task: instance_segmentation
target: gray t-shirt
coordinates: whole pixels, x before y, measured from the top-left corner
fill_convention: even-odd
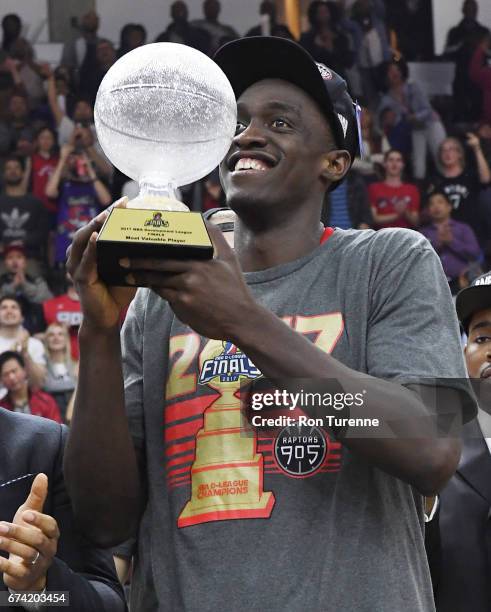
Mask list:
[[[127,414],[135,446],[145,457],[142,467],[148,489],[148,502],[140,528],[134,606],[139,611],[246,611],[427,612],[435,610],[424,547],[422,498],[411,486],[369,465],[366,460],[326,437],[327,453],[319,469],[303,478],[294,477],[275,458],[275,440],[264,434],[246,434],[237,427],[238,401],[234,394],[242,381],[261,375],[255,367],[232,343],[202,338],[176,318],[167,303],[150,290],[140,290],[130,308],[122,334]],[[466,379],[453,304],[439,259],[426,239],[412,230],[391,229],[378,231],[336,230],[329,240],[303,258],[269,269],[244,275],[256,299],[341,362],[355,370],[404,384],[428,377]],[[466,383],[454,380],[449,383],[467,391]],[[318,458],[319,446],[310,458]]]

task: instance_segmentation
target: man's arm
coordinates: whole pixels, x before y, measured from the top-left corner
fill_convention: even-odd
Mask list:
[[[75,515],[84,532],[96,543],[105,547],[116,545],[133,535],[140,517],[143,496],[141,486],[137,454],[131,436],[126,415],[119,327],[120,313],[132,299],[135,290],[107,288],[97,277],[95,239],[108,213],[103,212],[87,226],[77,232],[68,258],[68,268],[79,293],[84,319],[79,332],[80,352],[79,373],[71,428],[64,460],[65,476]],[[133,380],[129,382],[129,391],[136,399],[143,386],[138,373],[141,369],[137,354],[131,353],[128,357],[130,367],[135,373]],[[130,322],[137,327],[138,321],[129,314]]]
[[[65,114],[59,105],[54,74],[50,72],[47,79],[47,88],[48,102],[52,113],[55,119],[56,125],[58,128]]]

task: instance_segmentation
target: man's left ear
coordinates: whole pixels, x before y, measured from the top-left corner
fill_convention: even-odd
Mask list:
[[[340,181],[346,174],[350,168],[351,160],[349,152],[345,150],[334,150],[327,153],[323,156],[322,171],[320,176],[330,183]]]

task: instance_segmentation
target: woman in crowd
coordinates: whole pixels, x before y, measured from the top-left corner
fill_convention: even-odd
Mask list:
[[[45,333],[44,341],[47,363],[47,374],[44,386],[44,390],[54,397],[59,407],[63,420],[66,421],[67,406],[72,395],[75,387],[77,375],[77,365],[73,360],[71,356],[69,335],[66,327],[61,324],[54,323],[49,325]]]
[[[386,76],[387,91],[380,103],[378,111],[379,115],[379,120],[393,148],[405,151],[400,141],[410,137],[412,146],[412,164],[414,179],[424,179],[426,174],[426,156],[428,147],[436,163],[439,147],[446,135],[445,129],[437,113],[433,110],[427,97],[417,84],[409,80],[409,73],[407,65],[404,60],[390,62],[387,67]]]

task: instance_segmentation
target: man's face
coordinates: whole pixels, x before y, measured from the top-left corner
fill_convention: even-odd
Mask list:
[[[187,5],[183,2],[178,0],[172,4],[171,9],[171,15],[172,19],[176,22],[180,22],[182,23],[187,21],[188,17],[188,12]]]
[[[92,122],[93,118],[93,111],[91,105],[87,102],[83,100],[79,100],[75,106],[73,116],[75,122]]]
[[[20,271],[21,272],[25,272],[26,266],[26,258],[22,251],[14,250],[9,252],[5,258],[4,262],[8,272],[15,274]]]
[[[20,307],[16,301],[8,299],[6,299],[0,303],[0,326],[7,327],[16,327],[20,325],[22,321],[22,313]]]
[[[391,152],[387,157],[386,161],[384,162],[384,166],[386,173],[386,177],[401,177],[404,167],[404,161],[402,155],[398,152]]]
[[[25,370],[16,359],[10,359],[6,361],[1,369],[0,376],[2,383],[9,392],[16,392],[21,390],[27,382],[27,376]]]
[[[441,194],[436,194],[430,198],[428,209],[429,214],[433,222],[439,222],[444,221],[450,218],[452,209],[451,203]]]
[[[9,109],[11,115],[14,120],[22,120],[26,118],[28,113],[28,109],[26,101],[24,97],[17,95],[13,95],[10,100]]]
[[[203,7],[203,11],[206,19],[213,21],[217,19],[219,15],[220,11],[220,3],[216,0],[205,0]]]
[[[463,5],[462,11],[465,18],[467,19],[476,20],[478,13],[478,3],[473,0],[466,0]]]
[[[236,135],[229,151],[220,167],[221,178],[228,204],[235,211],[253,206],[258,211],[273,206],[297,205],[323,189],[321,176],[325,153],[335,148],[331,131],[326,120],[314,101],[298,87],[282,80],[268,79],[253,84],[238,99],[238,119]]]
[[[479,380],[481,384],[476,390],[481,407],[487,409],[491,408],[491,307],[480,311],[472,316],[469,326],[468,341],[466,346],[464,352],[468,374],[470,378]]]
[[[5,165],[4,170],[4,182],[6,185],[13,186],[19,185],[22,180],[23,175],[23,171],[20,162],[13,160],[8,160]]]
[[[99,25],[99,17],[95,11],[88,11],[82,18],[82,22],[81,24],[82,28],[85,32],[93,34],[97,32]]]

